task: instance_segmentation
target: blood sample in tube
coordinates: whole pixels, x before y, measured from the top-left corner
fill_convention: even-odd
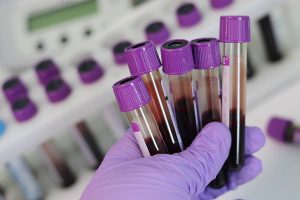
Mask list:
[[[169,153],[166,146],[161,134],[157,123],[154,116],[151,111],[149,105],[151,98],[143,82],[140,77],[136,76],[133,76],[126,78],[119,81],[113,85],[113,90],[116,97],[117,102],[120,108],[121,112],[125,112],[130,123],[133,132],[142,152],[143,156],[146,157],[151,156],[156,154]]]

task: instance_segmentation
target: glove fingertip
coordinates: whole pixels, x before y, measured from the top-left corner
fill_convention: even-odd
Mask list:
[[[260,128],[256,127],[250,127],[246,129],[246,155],[249,155],[254,153],[260,149],[265,145],[266,140],[263,132]]]

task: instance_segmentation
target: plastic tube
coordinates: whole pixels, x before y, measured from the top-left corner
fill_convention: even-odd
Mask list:
[[[161,65],[155,46],[153,42],[143,42],[132,46],[126,49],[125,54],[128,64],[131,75],[140,76],[144,83],[151,97],[149,105],[159,127],[160,131],[168,149],[169,153],[176,153],[182,150],[180,143],[179,134],[176,125],[173,123],[176,123],[171,109],[166,100],[162,85],[162,80],[161,75],[159,69]]]
[[[18,157],[11,159],[6,165],[9,173],[20,189],[24,196],[27,200],[40,200],[44,199],[44,192],[41,187],[39,183],[37,182],[36,178],[33,173],[32,170],[27,163],[27,161],[22,157]]]
[[[192,85],[192,71],[194,67],[193,57],[191,48],[190,43],[186,40],[170,40],[162,45],[161,50],[163,70],[164,73],[168,74],[169,84],[171,94],[170,98],[171,98],[174,106],[175,114],[178,127],[184,147],[188,147],[196,136],[198,132],[196,117],[197,113],[195,112],[194,97]]]
[[[270,136],[277,140],[285,143],[289,143],[300,144],[300,127],[296,126],[293,122],[292,120],[280,117],[272,117],[268,123],[267,131]]]
[[[21,98],[23,98],[27,97],[28,92],[26,87],[24,83],[17,77],[12,77],[5,81],[2,87],[3,92],[5,97],[7,101],[11,104],[15,101]]]
[[[267,15],[263,17],[258,21],[262,35],[266,51],[268,59],[272,62],[276,62],[282,59],[283,56],[282,55],[278,47],[278,43],[277,43],[273,28],[271,19],[270,15]]]
[[[210,4],[213,9],[221,9],[225,8],[229,6],[233,3],[233,0],[210,0]]]
[[[184,28],[193,26],[200,22],[202,20],[202,16],[200,12],[196,6],[192,3],[183,3],[177,8],[176,12],[178,25]]]
[[[114,45],[113,48],[113,57],[116,64],[121,65],[126,63],[126,59],[124,54],[124,50],[128,47],[132,45],[131,42],[124,40],[126,41],[121,41]]]
[[[167,27],[163,22],[159,21],[155,21],[146,26],[145,31],[147,40],[153,41],[156,45],[159,44],[160,44],[167,40],[170,36],[170,32]]]
[[[191,42],[195,65],[194,78],[195,82],[196,98],[198,102],[198,110],[200,118],[199,122],[199,126],[202,128],[209,123],[214,121],[219,122],[221,121],[221,101],[220,97],[221,93],[219,73],[219,69],[221,68],[221,60],[218,40],[213,38],[204,38],[200,39],[196,39]],[[216,188],[220,188],[226,184],[227,180],[226,172],[222,169],[214,180],[210,184],[211,187]]]
[[[47,85],[50,81],[59,77],[60,76],[60,72],[59,68],[56,63],[52,60],[51,59],[47,59],[40,62],[36,65],[35,69],[37,76],[37,77],[39,81],[42,85]]]
[[[236,170],[241,168],[244,162],[245,140],[245,125],[246,103],[246,91],[247,69],[247,44],[250,40],[250,20],[248,16],[222,16],[220,20],[220,40],[223,44],[222,51],[223,57],[222,80],[222,122],[226,124],[230,129],[232,137],[232,142],[229,157],[227,161],[229,170]]]
[[[75,139],[80,148],[81,151],[85,158],[87,163],[90,167],[95,169],[99,166],[103,159],[104,155],[104,154],[100,149],[96,141],[96,139],[85,121],[79,121],[74,127],[72,131]]]
[[[125,112],[130,123],[133,133],[137,140],[143,155],[145,157],[151,156],[157,154],[165,153],[169,153],[161,135],[159,128],[153,115],[150,109],[149,103],[151,98],[141,78],[136,76],[132,76],[119,81],[113,85],[113,90],[117,101],[120,108],[121,112]]]
[[[46,164],[51,174],[54,178],[58,185],[62,186],[63,187],[68,187],[72,185],[76,182],[76,177],[75,175],[59,151],[53,140],[48,140],[48,141],[41,144],[41,153],[42,157]]]

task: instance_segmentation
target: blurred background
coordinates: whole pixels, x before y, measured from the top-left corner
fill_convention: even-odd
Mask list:
[[[176,38],[193,39],[201,37],[218,37],[219,19],[220,15],[249,15],[251,19],[252,39],[248,49],[247,124],[261,127],[266,132],[267,142],[266,147],[256,155],[263,160],[264,171],[256,180],[219,198],[223,200],[238,199],[297,199],[300,195],[298,183],[300,176],[300,147],[289,143],[297,143],[297,122],[300,127],[300,63],[300,30],[299,13],[300,1],[295,0],[154,0],[0,0],[0,83],[2,87],[0,98],[0,200],[46,200],[79,199],[80,195],[106,152],[122,135],[128,127],[127,123],[116,106],[111,87],[114,82],[129,75],[122,51],[129,45],[149,39],[154,40],[158,48],[163,41]],[[271,129],[276,132],[275,139],[267,135],[268,123],[273,116],[280,117]],[[183,22],[181,16],[196,10],[198,17]],[[277,136],[288,132],[290,136]]]

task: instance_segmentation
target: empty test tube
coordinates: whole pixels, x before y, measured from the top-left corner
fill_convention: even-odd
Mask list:
[[[163,72],[168,75],[170,91],[171,94],[170,97],[173,104],[176,119],[179,131],[183,144],[185,148],[189,146],[198,133],[197,122],[197,115],[194,103],[194,94],[192,86],[192,70],[194,69],[194,65],[192,51],[190,43],[186,40],[170,40],[162,45],[161,50],[162,64],[163,68]]]
[[[222,16],[220,20],[220,42],[222,42],[222,54],[223,58],[222,77],[222,122],[228,126],[231,132],[232,138],[232,142],[229,156],[227,161],[229,170],[236,170],[241,168],[244,162],[245,140],[245,123],[246,101],[246,92],[247,70],[247,43],[250,42],[250,20],[248,16]]]
[[[59,77],[60,76],[60,72],[59,68],[56,63],[52,60],[51,59],[47,59],[40,62],[36,65],[35,69],[37,76],[37,77],[39,81],[42,85],[47,85],[50,81]]]
[[[272,117],[268,123],[267,130],[268,134],[275,139],[281,142],[289,143],[300,144],[300,127],[295,125],[292,120],[280,117]]]
[[[5,81],[2,87],[3,92],[6,99],[9,103],[12,103],[18,99],[27,97],[28,92],[26,87],[24,83],[17,77],[12,77]]]
[[[184,3],[178,7],[176,11],[177,16],[177,20],[178,24],[182,27],[190,27],[195,25],[199,22],[201,21],[202,17],[201,13],[195,5],[196,4],[190,3]]]
[[[140,76],[144,83],[151,97],[149,105],[159,127],[160,131],[168,149],[169,153],[173,153],[180,152],[181,148],[178,137],[179,135],[177,128],[174,123],[176,123],[174,118],[170,112],[172,111],[170,106],[168,106],[162,86],[162,78],[159,69],[161,67],[161,63],[156,50],[154,43],[148,41],[146,42],[139,43],[129,47],[125,50],[125,54],[128,64],[131,75]]]
[[[126,63],[126,59],[124,54],[124,50],[128,47],[132,45],[131,42],[127,41],[121,41],[114,45],[113,47],[113,54],[115,63],[121,65]]]
[[[85,84],[90,84],[95,82],[103,77],[104,73],[104,71],[100,64],[95,61],[95,60],[90,58],[83,61],[79,64],[77,69],[81,82]]]
[[[206,125],[211,122],[221,122],[221,101],[220,97],[221,93],[219,73],[219,69],[221,68],[221,60],[218,40],[213,38],[203,38],[201,39],[196,39],[191,42],[195,65],[194,77],[195,83],[196,96],[198,108],[199,116],[199,125],[202,129]],[[211,187],[216,188],[220,188],[226,184],[227,180],[226,172],[222,169],[214,180],[210,184]]]
[[[168,151],[164,142],[155,119],[150,109],[149,103],[151,98],[143,82],[140,77],[136,76],[132,76],[119,81],[113,85],[113,90],[116,97],[117,102],[120,108],[121,112],[125,112],[129,121],[134,135],[139,145],[143,155],[145,157],[151,156],[157,154],[166,153],[167,155]]]
[[[170,36],[170,33],[168,29],[164,23],[160,21],[155,21],[151,23],[145,28],[145,31],[147,40],[153,41],[156,44],[160,44],[167,40]]]
[[[57,78],[52,80],[45,86],[45,88],[48,99],[51,103],[57,103],[62,101],[66,99],[71,93],[71,89],[69,85],[62,79],[61,78]]]
[[[20,157],[16,157],[12,159],[6,164],[8,171],[12,178],[20,189],[26,200],[43,200],[44,198],[44,192],[41,187],[36,178],[32,170],[25,159],[26,158]]]

